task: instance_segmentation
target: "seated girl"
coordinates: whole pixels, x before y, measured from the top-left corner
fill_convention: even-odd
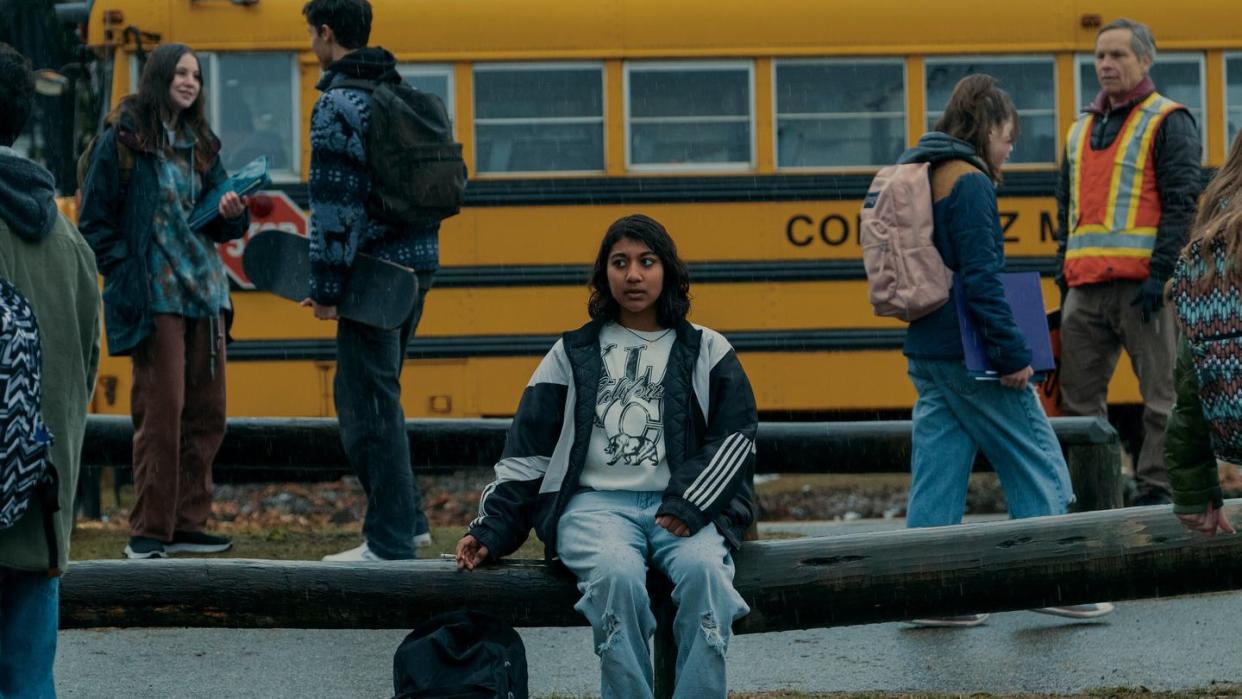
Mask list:
[[[664,226],[649,217],[634,214],[616,221],[606,232],[594,266],[589,324],[563,335],[541,362],[524,392],[496,470],[497,479],[483,490],[478,517],[455,548],[458,566],[469,570],[517,550],[534,526],[549,560],[558,559],[577,576],[582,597],[575,608],[590,620],[601,665],[603,698],[653,697],[653,677],[648,644],[656,625],[645,584],[648,564],[667,576],[674,584],[677,697],[726,697],[725,654],[733,622],[750,611],[733,586],[733,555],[752,520],[756,408],[751,386],[731,346],[720,334],[685,321],[690,306],[688,272]]]

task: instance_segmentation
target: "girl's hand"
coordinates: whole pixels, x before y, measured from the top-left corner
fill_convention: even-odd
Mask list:
[[[489,549],[471,535],[467,534],[459,540],[456,546],[455,559],[459,569],[473,570],[484,562],[489,554]]]
[[[687,524],[678,518],[671,515],[661,515],[656,518],[657,524],[676,536],[681,537],[687,537],[691,535],[691,531]]]
[[[1024,368],[1016,372],[1007,375],[1001,376],[999,380],[1001,384],[1009,388],[1018,389],[1025,388],[1034,373],[1032,367],[1028,365]]]
[[[221,199],[218,208],[220,214],[223,218],[230,219],[234,219],[242,215],[245,210],[245,206],[241,198],[234,192],[227,192]]]
[[[1181,524],[1188,529],[1201,532],[1209,536],[1214,536],[1218,530],[1224,533],[1231,534],[1236,533],[1235,529],[1228,519],[1223,510],[1217,509],[1210,503],[1208,503],[1206,512],[1192,515],[1178,515]]]

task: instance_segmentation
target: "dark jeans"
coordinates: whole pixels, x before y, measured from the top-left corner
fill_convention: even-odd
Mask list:
[[[421,509],[421,494],[412,473],[401,395],[400,377],[405,354],[404,350],[420,319],[426,295],[432,284],[434,274],[420,272],[418,297],[408,319],[398,328],[385,330],[342,319],[338,323],[337,341],[338,357],[334,384],[335,402],[344,450],[367,495],[367,509],[362,529],[369,548],[376,554],[387,559],[410,559],[415,557],[414,542],[421,521],[425,530],[425,517]]]
[[[0,567],[0,696],[24,699],[54,699],[56,695],[53,673],[53,665],[56,653],[58,622],[59,578],[48,578],[46,571],[30,572]]]

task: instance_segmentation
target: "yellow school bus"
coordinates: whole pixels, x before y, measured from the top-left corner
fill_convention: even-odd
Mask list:
[[[407,81],[444,97],[471,173],[465,210],[442,225],[440,269],[403,379],[405,408],[411,416],[500,416],[512,414],[526,380],[557,334],[584,322],[588,268],[606,225],[623,214],[645,212],[668,225],[692,271],[693,320],[727,334],[752,378],[763,417],[901,415],[915,400],[900,351],[904,325],[871,314],[858,241],[858,210],[871,176],[929,129],[958,78],[975,71],[999,76],[1021,110],[1022,132],[999,194],[1010,270],[1041,270],[1049,306],[1059,298],[1052,283],[1055,169],[1069,124],[1096,89],[1091,53],[1100,23],[1125,15],[1151,24],[1161,49],[1153,74],[1160,91],[1190,107],[1203,130],[1205,173],[1223,161],[1227,143],[1242,124],[1242,41],[1233,0],[1173,3],[1145,0],[943,1],[929,4],[904,0],[591,0],[375,1],[371,43],[392,50]],[[270,156],[276,213],[253,226],[301,227],[309,162],[308,127],[321,70],[309,48],[301,0],[94,0],[82,32],[98,59],[92,70],[105,109],[133,89],[143,54],[156,42],[186,42],[202,56],[212,127],[222,136],[227,166],[236,167],[261,152]],[[235,339],[229,350],[229,409],[233,415],[332,415],[333,326],[313,319],[307,309],[244,287],[237,278]],[[128,412],[129,362],[107,359],[94,409],[103,412]],[[1137,383],[1123,356],[1110,392],[1114,403],[1138,403]],[[234,270],[244,242],[221,248]]]

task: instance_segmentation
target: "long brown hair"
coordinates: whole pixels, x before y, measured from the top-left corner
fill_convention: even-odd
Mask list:
[[[1242,284],[1242,271],[1239,264],[1239,254],[1242,247],[1242,132],[1235,139],[1226,162],[1215,175],[1204,192],[1189,239],[1190,244],[1201,240],[1200,253],[1206,263],[1205,273],[1196,284],[1197,291],[1205,291],[1215,283],[1217,268],[1214,251],[1215,243],[1219,242],[1222,246],[1226,259],[1224,283],[1232,286]],[[1182,251],[1181,257],[1190,263],[1189,244]]]
[[[1009,95],[997,85],[997,81],[990,75],[979,73],[969,75],[959,80],[955,87],[944,112],[932,128],[971,144],[974,148],[977,156],[983,161],[992,180],[998,183],[1002,180],[999,170],[994,171],[987,157],[990,133],[993,128],[1002,127],[1009,121],[1013,122],[1013,139],[1016,140],[1020,132],[1020,120],[1015,106]]]
[[[141,73],[137,94],[125,98],[114,111],[114,118],[124,111],[131,114],[135,122],[137,139],[146,149],[159,150],[169,146],[163,125],[163,119],[177,112],[169,93],[178,62],[186,54],[192,55],[199,64],[200,91],[193,104],[179,112],[179,126],[189,129],[195,140],[195,169],[205,173],[214,162],[217,149],[205,115],[206,90],[201,78],[202,62],[188,45],[174,43],[161,45],[151,52]]]

